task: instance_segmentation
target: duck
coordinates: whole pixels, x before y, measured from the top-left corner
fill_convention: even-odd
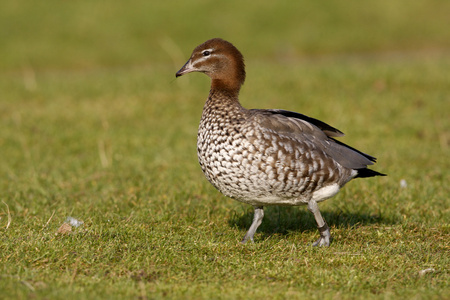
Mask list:
[[[220,38],[212,38],[196,47],[188,60],[176,74],[177,78],[189,73],[198,72],[206,74],[211,80],[209,95],[203,108],[197,136],[197,153],[200,166],[207,180],[225,196],[253,206],[254,210],[253,220],[241,243],[254,242],[254,236],[264,217],[264,206],[296,206],[305,205],[314,216],[320,237],[312,246],[329,246],[331,239],[330,229],[319,210],[318,203],[334,196],[346,183],[355,178],[365,178],[386,175],[368,168],[377,159],[335,139],[344,135],[341,131],[321,121],[296,112],[278,109],[246,109],[240,104],[239,93],[246,77],[244,58],[242,54],[232,43]]]

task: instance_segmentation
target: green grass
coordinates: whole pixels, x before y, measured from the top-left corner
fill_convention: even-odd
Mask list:
[[[449,275],[450,87],[450,33],[447,22],[450,1],[370,1],[286,2],[260,1],[258,5],[239,1],[157,2],[133,0],[124,4],[96,1],[50,1],[41,2],[11,1],[0,4],[0,152],[0,293],[4,299],[152,299],[156,298],[209,299],[285,298],[310,299],[444,299],[449,293]],[[231,40],[245,54],[248,77],[241,94],[241,103],[248,108],[281,108],[297,111],[323,120],[348,134],[341,140],[380,159],[374,168],[390,176],[350,182],[338,195],[319,206],[335,237],[329,248],[312,248],[309,244],[319,237],[313,218],[304,207],[269,207],[253,244],[238,244],[252,220],[252,208],[222,196],[203,177],[196,158],[196,131],[209,86],[208,78],[198,73],[174,80],[174,76],[196,45],[215,35]],[[85,222],[69,234],[55,234],[69,215]],[[406,189],[399,186],[402,179],[408,183]],[[421,270],[434,269],[421,276]]]

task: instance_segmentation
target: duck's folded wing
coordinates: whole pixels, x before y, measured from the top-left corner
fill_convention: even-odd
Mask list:
[[[327,136],[332,137],[340,137],[345,135],[345,134],[336,128],[333,127],[317,119],[298,113],[290,111],[278,109],[269,109],[265,110],[260,110],[260,111],[276,115],[282,115],[286,117],[296,119],[303,120],[309,123],[314,125],[323,131]]]
[[[315,145],[316,148],[322,150],[331,158],[346,168],[357,169],[365,168],[377,160],[373,157],[332,138],[334,136],[341,136],[344,134],[337,129],[323,122],[298,113],[281,110],[250,110],[253,119],[258,125],[274,134],[285,135],[301,141],[307,140]]]

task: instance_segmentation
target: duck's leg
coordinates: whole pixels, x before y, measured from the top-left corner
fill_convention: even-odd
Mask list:
[[[314,216],[317,224],[320,235],[320,237],[317,241],[313,243],[313,246],[329,246],[330,242],[331,236],[329,228],[327,224],[323,218],[319,210],[317,202],[311,199],[308,203],[308,210],[313,213]]]
[[[245,235],[241,243],[244,244],[250,239],[253,243],[253,237],[257,229],[260,225],[264,216],[264,213],[262,205],[261,207],[255,207],[253,221],[249,229]]]

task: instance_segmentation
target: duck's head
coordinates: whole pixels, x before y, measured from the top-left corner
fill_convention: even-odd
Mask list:
[[[176,73],[176,77],[178,77],[191,72],[200,72],[204,73],[210,77],[212,81],[212,89],[224,89],[238,92],[245,79],[245,66],[243,57],[239,50],[231,43],[219,38],[215,38],[207,41],[195,48],[190,58],[184,66]]]

